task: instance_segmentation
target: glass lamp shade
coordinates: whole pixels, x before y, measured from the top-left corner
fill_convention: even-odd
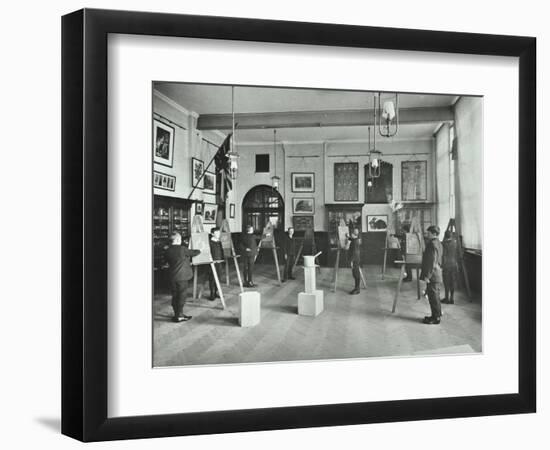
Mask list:
[[[395,107],[393,102],[391,101],[385,101],[383,105],[383,107],[382,118],[388,122],[391,122],[395,117]]]
[[[230,152],[226,155],[229,159],[229,168],[230,176],[232,180],[236,180],[238,175],[238,161],[239,155],[234,152]]]
[[[279,186],[280,177],[276,176],[272,176],[274,177],[271,177],[272,183],[272,188],[276,190],[278,190]]]

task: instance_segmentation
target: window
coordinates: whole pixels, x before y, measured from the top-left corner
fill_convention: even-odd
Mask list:
[[[256,168],[255,172],[258,173],[269,173],[270,169],[270,161],[269,154],[257,154],[256,157]]]
[[[449,172],[449,187],[450,213],[452,218],[454,218],[456,214],[455,207],[455,156],[456,149],[454,146],[456,145],[455,140],[455,128],[453,124],[449,128],[449,165],[450,163]]]

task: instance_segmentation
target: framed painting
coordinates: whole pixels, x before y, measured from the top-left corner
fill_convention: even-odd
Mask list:
[[[232,203],[228,206],[230,206],[229,213],[229,218],[235,218],[235,205],[236,204]]]
[[[191,181],[192,187],[199,189],[204,189],[204,180],[205,176],[204,171],[204,163],[202,160],[192,157],[191,166]]]
[[[315,173],[294,173],[294,171],[291,175],[291,188],[292,192],[299,193],[310,193],[315,192]]]
[[[354,162],[334,163],[334,201],[350,202],[354,201],[358,201],[359,181],[358,170],[359,164]]]
[[[536,412],[536,145],[536,39],[528,37],[509,36],[235,18],[84,9],[62,17],[62,421],[62,433],[83,441],[93,441],[374,423]],[[185,145],[174,146],[174,134],[159,124],[151,125],[151,85],[160,78],[186,83],[196,80],[228,84],[227,70],[231,70],[231,82],[270,87],[275,63],[280,68],[279,86],[299,86],[315,78],[316,87],[367,91],[430,92],[484,96],[484,114],[492,119],[483,122],[486,145],[480,150],[486,160],[518,160],[517,170],[507,174],[507,184],[517,201],[507,203],[507,227],[503,227],[490,199],[500,195],[502,173],[490,164],[478,168],[484,179],[483,228],[494,233],[493,240],[513,243],[505,249],[487,249],[483,254],[483,287],[493,301],[484,302],[483,316],[499,318],[484,323],[484,340],[490,341],[482,353],[411,358],[377,358],[353,360],[354,371],[340,361],[238,367],[240,375],[231,378],[232,388],[207,397],[201,389],[175,392],[173,386],[181,386],[181,370],[153,371],[150,335],[152,331],[151,288],[154,270],[148,270],[151,258],[151,234],[148,227],[135,227],[135,217],[151,217],[154,176],[150,157],[151,145],[159,164],[179,164],[173,152],[184,152],[178,189],[183,182],[190,192],[204,172],[199,139],[191,135]],[[326,190],[325,209],[333,187],[335,202],[358,202],[358,162],[329,163],[334,158],[351,157],[364,164],[364,145],[357,157],[334,142],[326,147]],[[419,201],[426,196],[428,175],[420,163],[402,166],[402,201]],[[298,112],[326,133],[328,119],[342,118],[342,111],[316,113],[305,109]],[[192,369],[205,385],[217,385],[224,368],[207,365]],[[231,130],[230,112],[224,117],[199,118],[201,130]],[[250,69],[249,44],[270,62],[267,72]],[[460,145],[468,138],[456,120],[457,141],[456,162],[465,160]],[[502,283],[502,256],[519,269],[507,271],[507,283]],[[403,109],[399,115],[401,123],[415,120],[417,112]],[[311,198],[297,205],[301,215],[315,208]],[[492,62],[492,55],[512,60],[504,69]],[[216,205],[203,205],[212,222],[216,219]],[[198,237],[194,244],[209,252],[207,239]],[[408,157],[410,149],[395,152],[396,162]],[[181,61],[195,57],[202,59],[187,65],[182,76]],[[454,122],[452,107],[443,107],[448,123]],[[307,51],[307,62],[295,57],[294,50]],[[350,124],[353,108],[346,109],[343,123]],[[352,67],[356,70],[326,71],[326,67]],[[256,389],[259,369],[265,389]],[[217,42],[204,52],[204,39]],[[161,67],[155,63],[160,51],[165,56]],[[465,241],[471,240],[471,229],[463,229]],[[274,114],[268,118],[280,124],[284,118]],[[118,141],[107,131],[116,125]],[[218,70],[221,57],[231,65]],[[357,118],[357,126],[365,126],[364,114]],[[370,389],[363,383],[367,376],[376,390]],[[300,389],[279,382],[282,376]],[[391,70],[368,70],[390,64]],[[425,377],[434,371],[446,377]],[[516,139],[500,132],[504,126]],[[136,341],[146,344],[136,352]],[[350,48],[362,50],[350,57]],[[465,369],[476,376],[463,377]],[[146,194],[136,200],[136,190]],[[402,373],[407,373],[407,383],[402,383]],[[214,319],[218,311],[208,308]],[[134,164],[116,164],[130,159]],[[307,322],[320,324],[313,316]]]
[[[214,173],[206,171],[204,174],[203,183],[203,192],[206,193],[215,194],[216,192],[216,176]]]
[[[218,204],[204,203],[204,208],[203,213],[204,223],[207,224],[211,224],[216,223]]]
[[[173,166],[174,142],[175,132],[174,128],[158,120],[154,119],[153,122],[153,159],[155,163],[170,167]]]
[[[428,185],[427,181],[428,177],[427,172],[427,161],[418,161],[403,161],[401,164],[401,191],[402,201],[427,201],[427,196]]]
[[[388,215],[367,215],[367,232],[386,232],[388,227]]]
[[[315,202],[314,198],[292,198],[293,212],[295,214],[315,214]]]

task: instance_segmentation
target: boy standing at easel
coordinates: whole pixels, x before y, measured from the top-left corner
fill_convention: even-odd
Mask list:
[[[171,245],[166,252],[166,261],[168,261],[172,295],[172,306],[174,313],[173,321],[177,323],[190,320],[192,316],[183,314],[183,309],[186,299],[186,292],[189,280],[193,278],[193,271],[192,273],[190,258],[201,253],[199,250],[189,249],[182,245],[182,237],[177,231],[171,234]]]
[[[441,303],[450,304],[454,304],[454,294],[457,282],[458,272],[457,247],[457,241],[453,239],[451,231],[447,230],[444,235],[443,246],[442,268],[444,289],[445,289],[445,296]]]
[[[287,279],[294,280],[292,271],[296,256],[296,240],[294,237],[294,227],[289,227],[286,235],[284,239],[284,244],[285,264],[284,271],[283,282],[287,280]]]
[[[431,310],[431,316],[424,317],[424,323],[429,324],[439,324],[441,317],[440,286],[442,279],[441,267],[442,253],[442,246],[438,238],[440,231],[438,226],[433,225],[427,228],[426,245],[422,258],[422,269],[420,279],[426,281],[426,294],[428,298]]]
[[[360,271],[361,259],[360,246],[361,248],[361,240],[358,228],[353,228],[352,235],[347,237],[350,242],[349,253],[349,257],[351,262],[352,274],[354,279],[355,285],[354,289],[349,293],[352,295],[356,295],[360,293],[360,289],[361,275]]]
[[[247,233],[243,237],[241,244],[242,253],[243,257],[244,273],[244,286],[249,287],[255,287],[255,284],[253,282],[253,272],[254,264],[257,252],[257,246],[256,239],[254,235],[254,230],[251,224],[246,227]]]

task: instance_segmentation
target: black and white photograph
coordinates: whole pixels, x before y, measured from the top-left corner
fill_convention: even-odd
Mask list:
[[[169,237],[153,246],[159,252],[154,284],[153,363],[154,367],[322,360],[358,358],[473,354],[482,352],[481,261],[483,246],[482,198],[483,102],[482,96],[391,92],[195,84],[159,81],[153,84],[153,114],[170,102],[197,117],[192,140],[175,142],[175,161],[193,161],[192,179],[183,165],[173,167],[180,186],[178,200],[188,213],[184,227],[176,230],[173,217],[168,216]],[[188,286],[177,293],[170,288],[170,267],[181,267]],[[193,243],[209,244],[210,255],[200,256]],[[205,202],[201,216],[193,217],[192,203]],[[184,247],[185,258],[178,261],[172,248]],[[165,338],[168,332],[179,345],[167,345]],[[332,125],[319,127],[319,117],[325,117]]]
[[[203,183],[203,185],[204,193],[216,194],[216,176],[214,173],[206,171],[204,174]]]
[[[292,199],[293,213],[296,214],[313,214],[315,211],[315,200],[312,198],[298,198],[296,197]]]
[[[291,173],[292,192],[298,193],[302,192],[306,193],[315,191],[315,173]]]
[[[154,146],[153,150],[154,162],[165,166],[172,167],[173,165],[174,136],[175,132],[174,128],[160,121],[153,119],[154,130],[153,137]]]
[[[191,162],[191,181],[192,187],[203,190],[204,185],[204,180],[205,176],[204,167],[204,163],[202,160],[192,157]]]
[[[162,189],[170,191],[175,191],[175,181],[176,181],[175,177],[161,172],[154,171],[154,179],[153,186],[156,188]]]
[[[388,227],[388,215],[369,215],[366,222],[367,224],[367,232],[386,232]]]

